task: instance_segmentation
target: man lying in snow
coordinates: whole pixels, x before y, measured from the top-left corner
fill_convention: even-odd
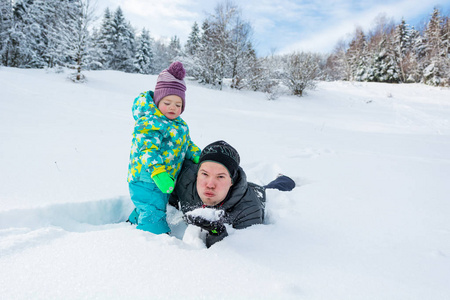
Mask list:
[[[175,189],[168,201],[173,204],[178,204],[185,215],[186,222],[200,227],[207,232],[206,239],[206,246],[208,247],[221,240],[228,235],[224,223],[230,224],[233,228],[240,229],[256,224],[260,224],[264,222],[265,188],[274,188],[283,191],[291,191],[295,186],[295,182],[287,176],[280,176],[264,187],[248,182],[244,170],[239,166],[240,160],[238,152],[230,145],[223,141],[217,141],[205,147],[201,153],[198,165],[186,160],[185,161],[177,181]],[[197,208],[215,208],[220,211],[210,218],[206,218],[208,214],[202,213]]]
[[[291,191],[295,186],[295,182],[289,177],[281,175],[264,187],[247,181],[246,174],[239,165],[240,159],[238,152],[230,145],[223,141],[217,141],[205,147],[201,153],[198,165],[186,159],[177,180],[174,192],[170,196],[169,203],[176,207],[180,208],[185,215],[186,222],[199,227],[206,232],[205,244],[208,248],[228,235],[225,224],[229,224],[236,229],[242,229],[255,224],[261,224],[264,220],[264,210],[266,198],[265,189],[270,188],[285,191]],[[134,211],[130,216],[129,221],[133,223],[133,217]],[[211,209],[215,209],[215,213],[211,213]]]

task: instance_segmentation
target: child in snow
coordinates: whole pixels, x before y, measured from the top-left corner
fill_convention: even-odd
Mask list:
[[[200,149],[191,141],[187,124],[180,116],[185,108],[185,96],[186,86],[184,80],[185,70],[181,62],[175,62],[159,74],[154,92],[148,91],[141,94],[135,99],[132,107],[133,115],[136,121],[133,135],[128,174],[129,189],[131,198],[136,208],[129,217],[130,222],[137,225],[138,229],[151,232],[155,234],[169,233],[170,229],[166,220],[166,206],[168,202],[169,194],[173,191],[175,182],[185,158],[198,164]]]

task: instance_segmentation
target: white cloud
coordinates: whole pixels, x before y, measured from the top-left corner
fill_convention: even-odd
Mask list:
[[[372,29],[375,20],[380,14],[385,14],[388,19],[393,18],[396,23],[400,22],[401,18],[405,18],[406,21],[422,16],[426,19],[433,9],[433,5],[426,1],[418,0],[406,0],[386,3],[374,1],[367,1],[363,9],[358,11],[354,8],[351,10],[346,9],[344,4],[339,13],[331,15],[331,19],[325,19],[318,21],[321,23],[326,23],[326,27],[320,24],[309,24],[308,29],[318,28],[316,30],[310,31],[307,35],[303,37],[285,45],[280,52],[285,53],[293,51],[307,51],[328,52],[332,50],[339,40],[345,39],[352,35],[355,30],[356,26],[360,26],[366,31]],[[302,30],[307,28],[303,26]]]
[[[366,0],[360,1],[338,0],[314,1],[282,0],[252,0],[240,1],[234,0],[242,12],[244,19],[250,21],[254,30],[255,43],[260,54],[268,54],[271,49],[275,48],[281,52],[288,52],[293,50],[316,51],[331,51],[337,42],[353,33],[356,26],[360,26],[365,30],[369,30],[377,16],[384,12],[388,18],[393,17],[397,23],[403,16],[407,22],[423,15],[425,20],[432,11],[434,5],[441,5],[447,8],[447,13],[450,6],[447,0],[434,0],[434,4],[424,0]],[[113,11],[120,5],[124,13],[125,17],[137,29],[144,27],[150,30],[151,35],[157,39],[170,37],[177,35],[184,44],[195,20],[200,24],[209,13],[213,13],[216,6],[220,1],[200,0],[97,0],[104,7],[109,6]]]

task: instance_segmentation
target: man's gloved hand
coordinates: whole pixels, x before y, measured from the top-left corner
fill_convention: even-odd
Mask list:
[[[170,194],[174,190],[175,182],[174,184],[174,179],[166,172],[162,172],[152,176],[152,178],[157,186],[163,193]]]
[[[220,220],[212,221],[208,220],[200,216],[195,216],[190,214],[186,214],[184,217],[185,221],[189,224],[191,224],[200,227],[205,230],[209,232],[209,234],[214,235],[219,235],[226,231],[223,218],[218,219]]]

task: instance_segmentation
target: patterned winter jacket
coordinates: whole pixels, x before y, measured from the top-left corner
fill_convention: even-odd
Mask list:
[[[191,160],[196,156],[200,156],[200,149],[192,142],[190,138],[188,125],[181,117],[171,120],[165,117],[155,105],[153,99],[153,91],[147,91],[139,95],[134,101],[132,109],[134,119],[136,120],[133,134],[128,173],[128,182],[135,181],[141,181],[152,182],[151,175],[157,169],[157,173],[161,171],[161,167],[165,168],[165,171],[175,179],[176,179],[185,158]]]

